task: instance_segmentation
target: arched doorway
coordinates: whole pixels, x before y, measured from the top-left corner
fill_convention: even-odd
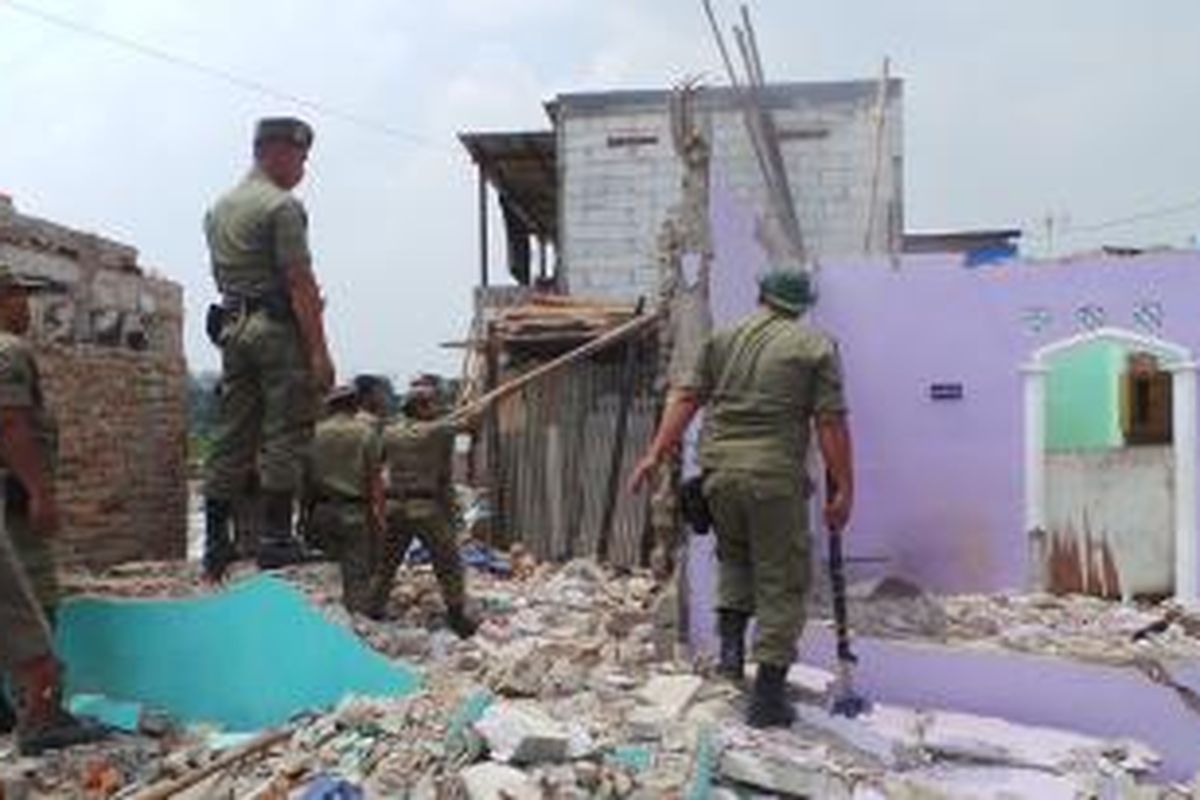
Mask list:
[[[1151,410],[1154,398],[1162,395],[1165,382],[1169,406],[1166,422],[1157,425],[1169,428],[1169,437],[1158,440],[1169,457],[1170,477],[1169,508],[1164,508],[1173,561],[1170,590],[1179,601],[1192,606],[1197,602],[1196,494],[1196,366],[1189,348],[1119,328],[1101,328],[1040,347],[1023,368],[1025,529],[1030,535],[1029,580],[1032,589],[1051,589],[1047,571],[1050,521],[1048,513],[1048,437],[1054,409],[1049,403],[1053,371],[1065,360],[1107,345],[1112,352],[1121,354],[1123,390],[1119,434],[1128,443],[1136,443],[1137,437],[1153,442],[1155,418],[1164,412]],[[1070,431],[1069,437],[1104,437],[1103,429],[1112,423],[1100,421],[1087,430]],[[1091,553],[1082,555],[1086,569]]]

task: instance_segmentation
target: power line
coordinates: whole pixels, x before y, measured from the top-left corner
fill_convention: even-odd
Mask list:
[[[1070,226],[1065,233],[1069,235],[1075,235],[1099,231],[1143,221],[1172,215],[1195,209],[1200,209],[1200,198],[1188,202],[1157,208],[1084,226]]]
[[[313,100],[222,68],[192,60],[126,36],[114,33],[13,0],[0,0],[0,7],[75,33],[96,39],[144,56],[207,76],[248,91],[288,102],[371,131],[416,145],[438,148],[439,146],[418,134],[399,129],[383,122]]]

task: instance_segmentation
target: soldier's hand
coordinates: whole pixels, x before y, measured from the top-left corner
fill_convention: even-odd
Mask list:
[[[312,370],[317,389],[323,394],[329,391],[333,386],[335,379],[335,370],[331,359],[327,351],[323,350],[312,355]]]
[[[824,507],[824,517],[826,528],[831,535],[840,535],[848,523],[851,511],[852,501],[847,492],[836,491],[826,501]]]
[[[53,496],[43,492],[33,494],[30,498],[29,512],[31,525],[34,531],[40,534],[48,536],[52,535],[58,530],[59,522],[57,506]]]
[[[631,493],[637,493],[641,488],[653,474],[658,466],[659,460],[653,453],[648,453],[640,459],[632,472],[627,484],[627,491]]]

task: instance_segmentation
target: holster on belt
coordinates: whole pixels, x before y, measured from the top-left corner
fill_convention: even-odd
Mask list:
[[[710,509],[703,492],[704,474],[686,479],[681,483],[679,493],[680,510],[683,518],[697,535],[707,535],[712,527],[712,518]]]
[[[226,317],[226,310],[224,306],[219,304],[209,304],[205,319],[205,327],[206,335],[213,344],[219,347],[221,344],[221,335],[225,325]]]

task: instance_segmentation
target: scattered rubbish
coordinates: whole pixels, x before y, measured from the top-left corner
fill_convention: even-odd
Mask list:
[[[365,796],[363,790],[356,785],[342,778],[328,775],[321,775],[306,786],[298,800],[362,800]]]
[[[664,591],[647,572],[618,573],[584,560],[558,566],[538,562],[520,550],[506,554],[515,567],[509,575],[471,569],[468,588],[483,620],[479,635],[463,641],[444,630],[444,606],[431,567],[409,565],[393,591],[387,620],[380,622],[351,615],[341,606],[337,566],[316,564],[284,570],[268,582],[281,585],[301,612],[334,629],[389,669],[422,670],[422,680],[409,691],[390,695],[367,687],[289,718],[280,731],[235,733],[186,724],[155,740],[141,733],[118,736],[112,741],[29,760],[0,755],[0,782],[9,797],[84,796],[84,785],[126,797],[167,797],[162,790],[187,784],[187,796],[270,798],[412,797],[417,798],[684,798],[694,800],[771,795],[867,798],[1140,796],[1177,800],[1197,795],[1151,783],[1158,757],[1136,741],[1111,741],[947,710],[922,710],[880,703],[856,719],[831,716],[822,704],[834,674],[801,663],[787,676],[799,719],[793,730],[758,731],[743,724],[739,690],[688,663],[665,657],[654,648],[653,613]],[[164,598],[182,598],[184,607],[222,595],[207,595],[187,566],[128,565],[115,572],[78,578],[114,597],[150,598],[129,607],[157,606]],[[884,584],[851,606],[913,601],[911,590]],[[1036,613],[1064,614],[1074,600],[1039,600]],[[117,705],[127,723],[159,713],[155,702],[153,712]],[[323,649],[288,656],[322,669]],[[1124,623],[1130,633],[1144,623],[1132,615]],[[11,739],[0,738],[0,754],[11,751]],[[937,598],[950,608],[957,598]]]

